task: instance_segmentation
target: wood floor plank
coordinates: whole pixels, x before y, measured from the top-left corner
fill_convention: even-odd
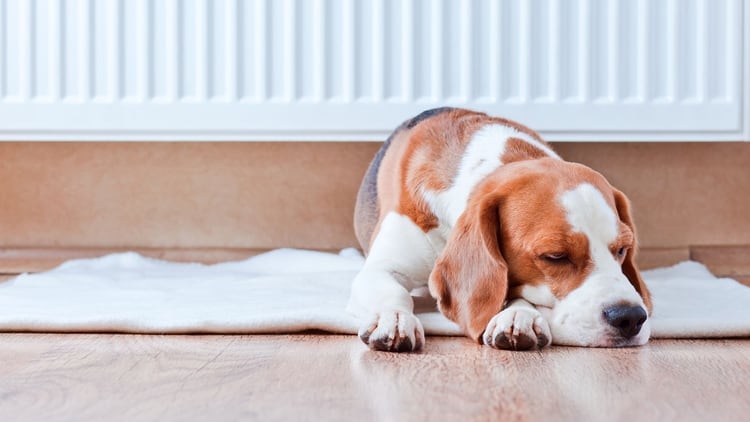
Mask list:
[[[659,340],[637,349],[594,349],[553,347],[540,352],[504,352],[481,347],[461,338],[429,338],[424,352],[417,354],[392,354],[368,351],[355,336],[313,335],[257,336],[197,336],[0,334],[0,413],[4,420],[486,420],[734,420],[750,411],[750,340]]]

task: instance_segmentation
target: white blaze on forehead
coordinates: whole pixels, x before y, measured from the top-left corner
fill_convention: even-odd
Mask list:
[[[595,270],[613,269],[611,265],[619,266],[609,251],[609,246],[618,236],[619,221],[614,211],[606,201],[602,193],[591,184],[585,183],[573,189],[566,192],[561,196],[560,200],[566,212],[566,219],[574,231],[583,233],[588,238],[591,258],[595,265]]]
[[[586,234],[590,239],[593,237],[598,240],[604,240],[608,243],[615,240],[618,230],[617,217],[599,190],[590,184],[584,183],[562,195],[561,202],[566,211],[566,217],[573,230]]]

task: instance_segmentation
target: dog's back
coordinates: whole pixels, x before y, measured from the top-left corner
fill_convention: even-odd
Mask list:
[[[395,138],[403,135],[405,131],[409,131],[422,121],[435,116],[456,109],[449,107],[443,107],[427,110],[404,122],[394,130],[379,150],[371,162],[361,184],[356,201],[354,219],[355,233],[362,249],[367,252],[369,248],[373,233],[377,226],[380,215],[380,206],[378,198],[378,175],[384,158]]]
[[[425,111],[401,124],[389,137],[377,153],[370,165],[360,187],[355,208],[354,222],[355,232],[361,247],[367,254],[381,218],[392,208],[407,205],[408,211],[403,213],[412,217],[417,224],[426,230],[435,216],[423,206],[421,198],[401,198],[401,204],[384,204],[380,189],[392,189],[408,196],[426,185],[428,181],[445,189],[451,185],[455,176],[451,171],[443,171],[456,167],[465,151],[466,144],[471,137],[466,135],[490,123],[495,123],[510,127],[546,146],[545,142],[532,130],[512,121],[465,109],[445,107]],[[526,142],[509,143],[505,148],[504,162],[545,157],[549,154],[532,147]],[[429,122],[428,129],[418,127],[423,123],[439,116],[444,122]],[[402,183],[406,186],[393,187],[393,183]],[[498,144],[506,141],[497,138]],[[421,165],[426,169],[420,170]],[[485,157],[489,160],[494,157]]]

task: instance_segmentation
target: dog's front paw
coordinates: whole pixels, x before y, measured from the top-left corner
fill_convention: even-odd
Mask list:
[[[498,349],[517,350],[527,350],[537,347],[541,349],[551,342],[551,333],[548,323],[536,309],[511,307],[502,311],[493,317],[488,324],[483,336],[484,344]]]
[[[419,350],[424,343],[424,331],[421,323],[417,317],[413,314],[408,312],[394,311],[385,311],[374,315],[368,323],[362,326],[359,332],[360,339],[372,349],[376,350],[396,352],[407,352]]]

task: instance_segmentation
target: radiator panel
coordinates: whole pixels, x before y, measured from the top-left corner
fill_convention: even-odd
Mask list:
[[[749,140],[747,102],[748,0],[729,0],[239,0],[0,0],[0,139],[349,140],[379,140],[404,119],[427,108],[449,105],[473,108],[516,119],[539,130],[550,140]]]

